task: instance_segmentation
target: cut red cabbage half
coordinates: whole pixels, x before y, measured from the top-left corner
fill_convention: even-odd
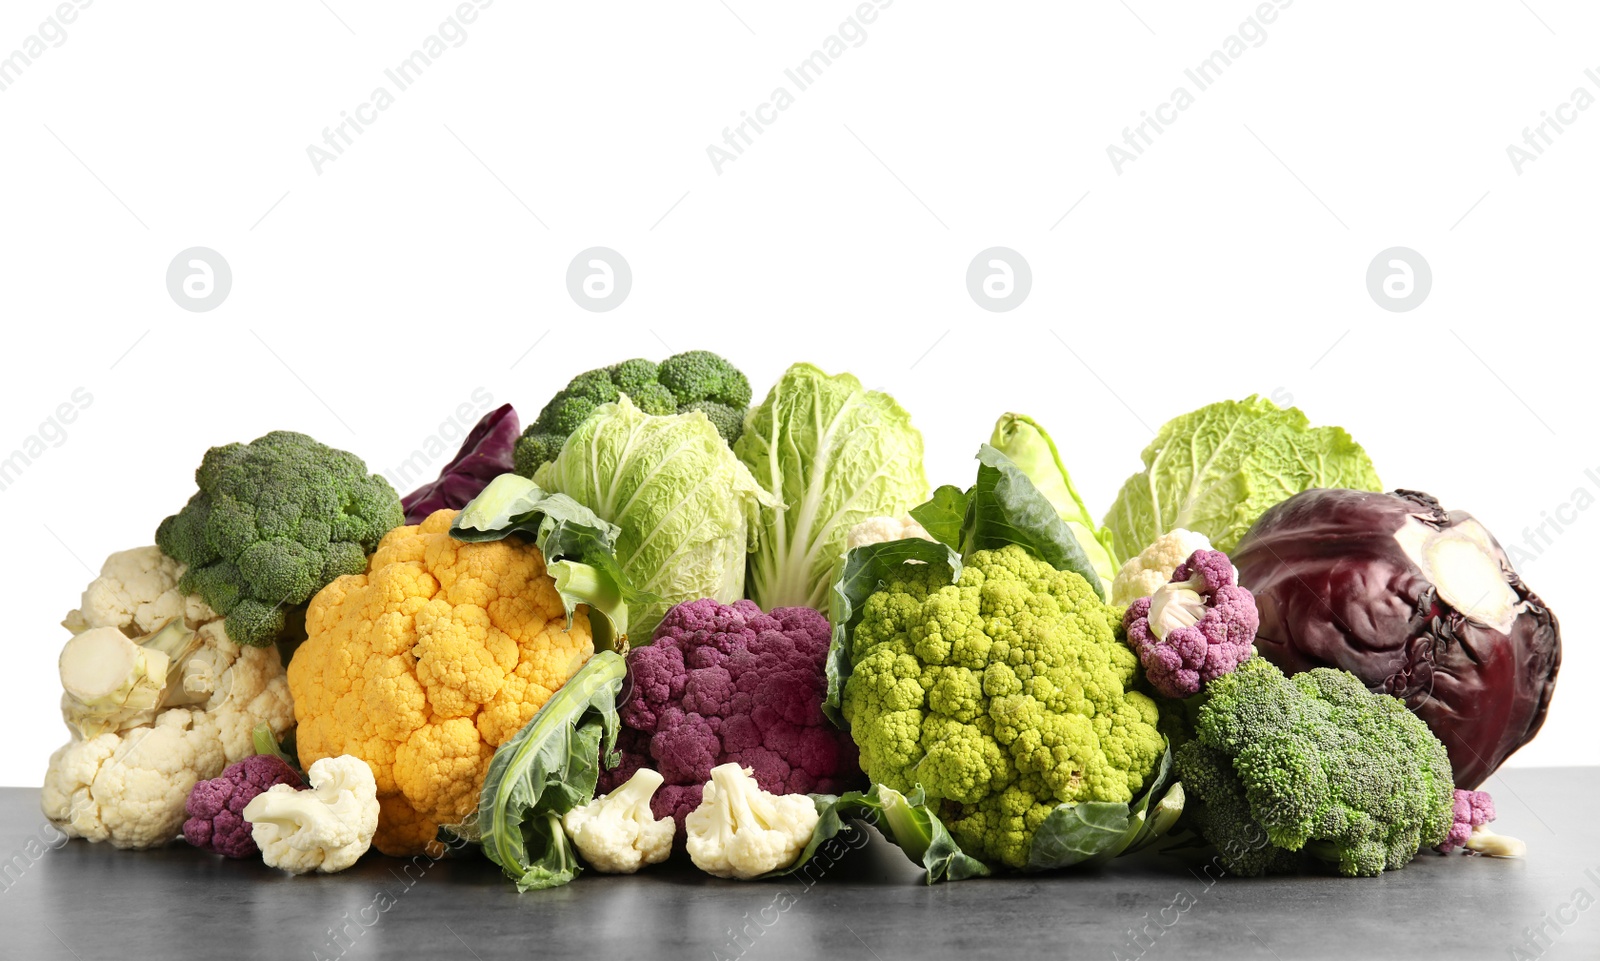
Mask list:
[[[406,524],[418,524],[435,511],[443,508],[460,509],[466,506],[496,477],[514,470],[513,450],[520,433],[519,419],[511,404],[505,404],[485,415],[474,427],[455,456],[443,469],[437,479],[417,489],[402,499]]]
[[[1254,594],[1260,614],[1257,650],[1289,674],[1325,665],[1351,671],[1372,690],[1400,696],[1448,748],[1458,789],[1476,788],[1515,751],[1534,737],[1544,721],[1560,664],[1559,624],[1550,610],[1521,580],[1501,546],[1470,513],[1444,510],[1431,495],[1402,489],[1388,494],[1320,488],[1300,493],[1266,511],[1231,554],[1242,584]]]

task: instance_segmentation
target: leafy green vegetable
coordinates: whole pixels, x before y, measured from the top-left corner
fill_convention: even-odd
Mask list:
[[[757,508],[771,501],[729,449],[705,415],[699,411],[667,416],[649,416],[626,397],[602,406],[576,428],[556,459],[537,470],[536,485],[566,495],[618,528],[615,554],[625,581],[641,593],[629,604],[631,631],[636,643],[646,640],[668,608],[680,602],[708,596],[726,604],[743,597],[747,556],[751,547]]]
[[[888,580],[906,563],[946,564],[953,579],[959,575],[962,565],[959,555],[948,545],[917,538],[910,538],[862,546],[849,551],[842,563],[830,591],[830,619],[832,634],[825,669],[827,685],[823,706],[824,713],[839,727],[848,728],[841,711],[842,691],[853,667],[850,640],[862,616],[862,608],[868,597],[882,589]]]
[[[1170,420],[1141,454],[1146,470],[1127,479],[1104,523],[1113,535],[1113,553],[1123,558],[1136,555],[1161,535],[1179,527],[1207,535],[1216,549],[1230,553],[1250,526],[1271,506],[1309,488],[1338,488],[1375,491],[1383,490],[1370,458],[1342,427],[1313,427],[1298,408],[1283,409],[1255,394],[1245,400],[1216,403]]]
[[[514,533],[529,537],[540,550],[566,609],[568,627],[577,605],[583,604],[602,616],[590,619],[596,645],[625,650],[630,626],[630,610],[657,605],[661,599],[634,588],[615,555],[619,529],[567,495],[546,492],[529,479],[510,473],[498,476],[460,512],[452,523],[451,536],[465,542],[498,541]]]
[[[911,509],[909,513],[936,540],[959,550],[962,526],[965,520],[967,505],[966,491],[952,485],[943,485],[935,490],[928,501]]]
[[[485,853],[524,891],[568,884],[582,869],[560,821],[563,814],[593,799],[601,763],[613,756],[620,723],[616,703],[626,672],[626,659],[612,651],[598,651],[538,712],[522,730],[495,752],[483,784],[475,827]]]
[[[1071,571],[1083,577],[1104,601],[1108,596],[1106,585],[1071,530],[1025,472],[996,448],[984,443],[977,456],[980,463],[976,484],[964,493],[949,485],[939,488],[932,499],[909,512],[935,538],[969,558],[974,552],[1018,544],[1059,570]]]
[[[1169,743],[1151,783],[1134,803],[1085,802],[1058,805],[1035,833],[1029,854],[1028,869],[1047,870],[1083,863],[1101,863],[1126,853],[1133,853],[1164,835],[1176,821],[1182,809],[1183,793],[1181,785],[1173,784],[1161,795],[1171,776],[1173,756]],[[1162,797],[1155,816],[1151,814],[1152,800]]]
[[[263,723],[252,729],[252,745],[254,753],[258,755],[271,755],[285,763],[290,769],[303,776],[304,772],[293,752],[295,745],[295,730],[289,731],[281,744],[273,733],[269,724]]]
[[[923,442],[908,413],[887,394],[866,390],[853,374],[830,376],[811,364],[793,364],[748,419],[745,431],[733,449],[773,501],[761,509],[756,550],[750,561],[749,596],[765,610],[789,606],[826,607],[829,584],[851,527],[873,516],[899,516],[927,497],[928,486],[923,464]]]
[[[1025,415],[1008,412],[997,421],[990,444],[1016,464],[1029,478],[1052,505],[1071,531],[1101,580],[1105,595],[1109,596],[1111,583],[1117,572],[1117,564],[1110,552],[1112,534],[1098,526],[1074,486],[1054,441],[1041,425]]]
[[[1017,543],[1058,570],[1074,572],[1083,577],[1103,601],[1107,596],[1106,588],[1075,536],[1025,473],[996,448],[986,444],[979,449],[980,464],[976,484],[968,492],[968,511],[962,527],[962,553],[965,558],[978,550],[993,549]]]
[[[912,860],[925,867],[927,884],[988,876],[990,870],[979,861],[962,852],[939,819],[927,805],[921,788],[914,790],[909,797],[884,785],[875,784],[865,792],[853,791],[840,796],[813,795],[819,815],[819,822],[810,841],[794,865],[764,877],[776,877],[796,874],[813,875],[817,866],[813,863],[819,851],[825,849],[822,857],[833,860],[840,847],[857,849],[866,843],[865,829],[857,822],[870,823]]]

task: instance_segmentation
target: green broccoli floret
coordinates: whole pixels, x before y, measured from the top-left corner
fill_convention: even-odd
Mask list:
[[[639,409],[653,416],[665,416],[679,413],[681,409],[676,398],[671,391],[659,383],[652,383],[643,385],[628,395]]]
[[[669,358],[661,364],[658,378],[677,398],[681,407],[704,399],[741,409],[749,406],[752,396],[751,387],[745,375],[722,357],[708,351],[691,351]]]
[[[1146,786],[1164,750],[1155,702],[1130,688],[1138,671],[1137,657],[1116,635],[1120,611],[1101,603],[1094,588],[1076,573],[1060,572],[1014,545],[971,555],[955,584],[944,565],[906,565],[866,601],[851,649],[853,668],[844,688],[841,705],[869,778],[906,794],[920,784],[963,849],[981,859],[1018,868],[1027,866],[1034,832],[1058,804],[1084,801],[1129,802]]]
[[[1369,692],[1353,674],[1322,667],[1288,677],[1259,655],[1207,686],[1195,719],[1195,740],[1180,746],[1174,762],[1191,802],[1186,815],[1234,873],[1251,876],[1295,869],[1299,851],[1333,864],[1347,876],[1372,876],[1405,866],[1422,846],[1435,846],[1445,839],[1453,821],[1453,781],[1446,749],[1399,698]]]
[[[691,351],[674,356],[659,364],[639,357],[578,375],[547,403],[536,420],[526,428],[515,449],[515,472],[531,478],[540,465],[555,459],[568,436],[600,407],[626,394],[640,410],[657,417],[703,409],[730,447],[742,433],[744,417],[752,396],[747,377],[722,357],[707,351]]]
[[[538,467],[547,462],[555,460],[563,446],[567,435],[547,433],[535,433],[530,430],[520,436],[513,449],[514,471],[518,474],[531,478]]]
[[[283,630],[291,609],[304,604],[321,588],[340,575],[364,572],[367,558],[384,534],[404,523],[400,499],[386,479],[369,473],[359,457],[324,445],[303,434],[277,430],[247,444],[235,443],[209,449],[195,473],[198,490],[180,512],[161,521],[155,537],[162,552],[187,566],[179,586],[186,593],[197,594],[226,619],[226,632],[238,644],[270,646]]]
[[[743,431],[743,424],[746,412],[744,408],[734,408],[712,401],[697,401],[687,405],[682,409],[684,412],[697,410],[703,412],[722,436],[730,445],[739,438]]]
[[[612,366],[606,370],[610,380],[622,393],[627,393],[637,406],[639,402],[637,393],[646,386],[658,384],[659,365],[654,362],[640,358],[634,358]]]

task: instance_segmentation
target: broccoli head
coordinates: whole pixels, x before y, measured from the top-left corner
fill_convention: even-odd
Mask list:
[[[541,464],[555,460],[564,445],[567,435],[544,432],[535,432],[530,428],[518,438],[513,448],[514,469],[517,474],[531,478]]]
[[[748,407],[752,398],[752,389],[746,376],[723,358],[708,351],[690,351],[670,357],[660,365],[658,377],[660,383],[671,391],[681,405],[687,405],[696,401],[707,400],[742,410]]]
[[[637,393],[645,387],[658,384],[659,365],[646,359],[635,358],[620,363],[606,369],[609,381],[620,391],[629,395],[638,404]]]
[[[850,649],[853,666],[840,704],[870,779],[907,794],[920,784],[963,849],[978,858],[1018,868],[1027,866],[1034,832],[1057,805],[1089,801],[1130,802],[1150,779],[1164,750],[1156,703],[1130,688],[1139,667],[1135,654],[1116,636],[1121,612],[1100,602],[1096,589],[1076,573],[1058,571],[1017,545],[973,553],[955,583],[942,565],[904,565],[866,603]]]
[[[226,632],[235,643],[256,646],[271,645],[286,626],[289,609],[304,605],[315,593],[338,576],[364,572],[368,555],[386,532],[404,523],[399,497],[385,478],[369,474],[362,459],[295,432],[275,431],[247,444],[235,443],[209,449],[195,475],[198,489],[181,511],[160,522],[155,538],[162,552],[187,566],[179,586],[182,591],[198,595],[226,619]]]
[[[1208,684],[1195,718],[1195,740],[1181,746],[1174,761],[1191,803],[1185,816],[1219,852],[1230,872],[1251,876],[1295,869],[1301,852],[1330,863],[1347,876],[1372,876],[1405,866],[1422,846],[1442,844],[1454,823],[1454,797],[1450,761],[1443,745],[1399,698],[1370,692],[1352,673],[1323,667],[1288,677],[1259,655]]]
[[[658,364],[640,357],[578,375],[546,404],[536,421],[528,426],[515,446],[515,472],[531,478],[540,465],[555,459],[568,436],[601,405],[615,401],[625,393],[639,410],[656,417],[696,410],[703,411],[730,446],[739,438],[752,395],[748,378],[724,358],[707,351],[688,351]]]

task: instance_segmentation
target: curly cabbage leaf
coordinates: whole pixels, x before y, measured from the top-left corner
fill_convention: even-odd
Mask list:
[[[772,502],[701,411],[659,417],[646,414],[625,397],[600,407],[570,435],[556,459],[540,467],[533,481],[543,489],[567,495],[620,529],[616,542],[616,557],[631,587],[652,599],[630,607],[630,635],[637,642],[648,638],[667,610],[680,602],[708,596],[726,604],[744,597],[746,560],[753,543],[758,509]]]
[[[749,596],[765,610],[796,605],[827,611],[829,586],[851,527],[873,516],[901,516],[928,496],[921,434],[911,423],[910,415],[887,394],[866,390],[857,378],[847,373],[831,377],[811,364],[793,364],[747,419],[745,431],[733,449],[775,503],[761,508],[757,546],[750,560]]]
[[[1254,394],[1244,400],[1218,402],[1168,421],[1142,453],[1145,470],[1127,479],[1104,523],[1113,535],[1113,553],[1119,557],[1133,557],[1163,534],[1179,527],[1207,535],[1217,550],[1231,553],[1245,533],[1267,509],[1293,495],[1312,488],[1342,488],[1381,492],[1382,486],[1370,458],[1342,427],[1313,427],[1298,408],[1282,408]]]

